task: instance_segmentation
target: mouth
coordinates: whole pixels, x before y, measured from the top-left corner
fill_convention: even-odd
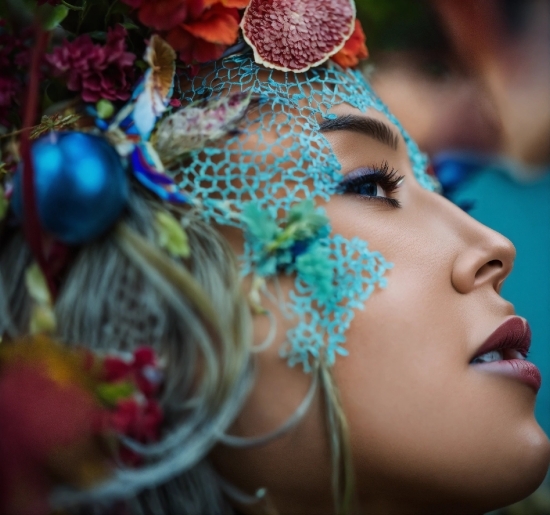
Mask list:
[[[517,316],[508,319],[495,330],[478,350],[471,360],[469,364],[482,371],[495,373],[516,379],[531,387],[537,393],[541,386],[541,374],[537,367],[526,359],[531,343],[531,330],[526,320]]]

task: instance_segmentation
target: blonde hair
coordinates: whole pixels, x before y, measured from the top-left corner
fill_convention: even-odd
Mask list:
[[[231,486],[215,472],[208,460],[208,453],[235,420],[251,387],[253,374],[252,345],[252,318],[241,284],[235,257],[224,238],[192,210],[172,210],[185,226],[191,249],[189,260],[172,259],[159,246],[154,224],[155,213],[168,207],[140,188],[135,186],[125,215],[117,227],[104,237],[81,248],[67,274],[55,306],[58,323],[57,337],[67,345],[82,345],[97,351],[129,351],[143,344],[152,346],[164,361],[166,382],[160,402],[166,418],[164,437],[158,445],[139,448],[148,458],[147,465],[137,471],[121,470],[115,479],[90,492],[64,495],[61,499],[64,505],[84,503],[101,506],[120,498],[127,499],[134,514],[220,514],[232,511],[223,492],[231,493]],[[0,255],[0,334],[13,338],[27,333],[32,303],[24,283],[25,272],[33,258],[20,230],[4,232]],[[329,438],[333,459],[333,484],[337,513],[347,513],[351,496],[351,460],[346,423],[330,370],[322,364],[316,372],[325,395]]]
[[[148,449],[148,465],[137,471],[121,471],[120,476],[89,496],[91,501],[135,495],[131,505],[134,513],[227,513],[228,506],[221,491],[221,484],[207,460],[208,452],[239,413],[250,386],[252,376],[250,311],[241,287],[234,255],[224,239],[192,211],[173,213],[183,219],[192,251],[191,256],[186,261],[171,259],[159,246],[154,225],[155,213],[168,207],[136,186],[132,193],[126,214],[117,228],[99,240],[86,245],[80,249],[65,279],[55,306],[58,327],[56,336],[67,345],[83,345],[97,351],[127,351],[144,344],[154,347],[165,364],[165,384],[160,402],[165,415],[166,429],[161,443]],[[29,325],[31,301],[24,284],[25,271],[33,259],[20,231],[5,231],[0,252],[0,333],[12,338],[25,334]],[[175,479],[173,469],[180,472]]]

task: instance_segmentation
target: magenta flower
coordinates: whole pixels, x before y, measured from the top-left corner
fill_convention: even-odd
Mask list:
[[[130,96],[134,80],[134,70],[133,66],[136,56],[126,50],[125,38],[127,34],[126,30],[118,24],[115,28],[109,29],[106,44],[102,46],[94,43],[88,35],[82,35],[71,42],[65,41],[63,45],[55,49],[47,58],[55,73],[67,77],[67,86],[69,90],[80,92],[83,100],[87,102],[98,102],[101,98],[113,101],[122,100],[127,100]]]

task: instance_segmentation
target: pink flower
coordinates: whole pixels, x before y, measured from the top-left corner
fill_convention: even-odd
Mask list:
[[[125,39],[127,32],[120,24],[109,30],[105,46],[94,44],[89,35],[83,35],[70,42],[66,42],[47,56],[47,60],[57,74],[67,76],[67,85],[69,90],[81,92],[82,99],[87,102],[98,102],[101,98],[113,101],[122,100],[127,100],[130,96],[134,78],[134,71],[133,64],[136,58],[134,54],[126,51]]]

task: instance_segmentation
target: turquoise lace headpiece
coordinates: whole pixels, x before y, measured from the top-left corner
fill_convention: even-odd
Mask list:
[[[348,239],[332,232],[322,208],[315,208],[315,201],[326,201],[337,192],[342,179],[341,166],[327,140],[319,130],[321,121],[336,117],[329,111],[336,105],[346,103],[364,112],[371,107],[385,114],[400,130],[406,143],[415,177],[423,187],[433,190],[435,185],[426,171],[425,157],[376,95],[358,71],[344,70],[333,62],[299,74],[268,70],[256,64],[250,55],[238,55],[221,60],[183,86],[183,101],[188,104],[245,92],[258,100],[256,107],[248,113],[246,122],[228,138],[216,141],[190,153],[183,166],[171,171],[181,187],[201,205],[205,218],[217,224],[236,226],[244,231],[246,239],[242,265],[242,275],[255,274],[255,289],[250,297],[259,304],[263,280],[282,273],[295,274],[296,280],[287,308],[299,321],[289,333],[280,354],[293,366],[299,364],[308,372],[319,358],[332,365],[337,355],[346,355],[345,335],[356,309],[360,309],[375,289],[386,285],[385,272],[392,267],[376,249],[369,249],[367,242],[358,238]]]

